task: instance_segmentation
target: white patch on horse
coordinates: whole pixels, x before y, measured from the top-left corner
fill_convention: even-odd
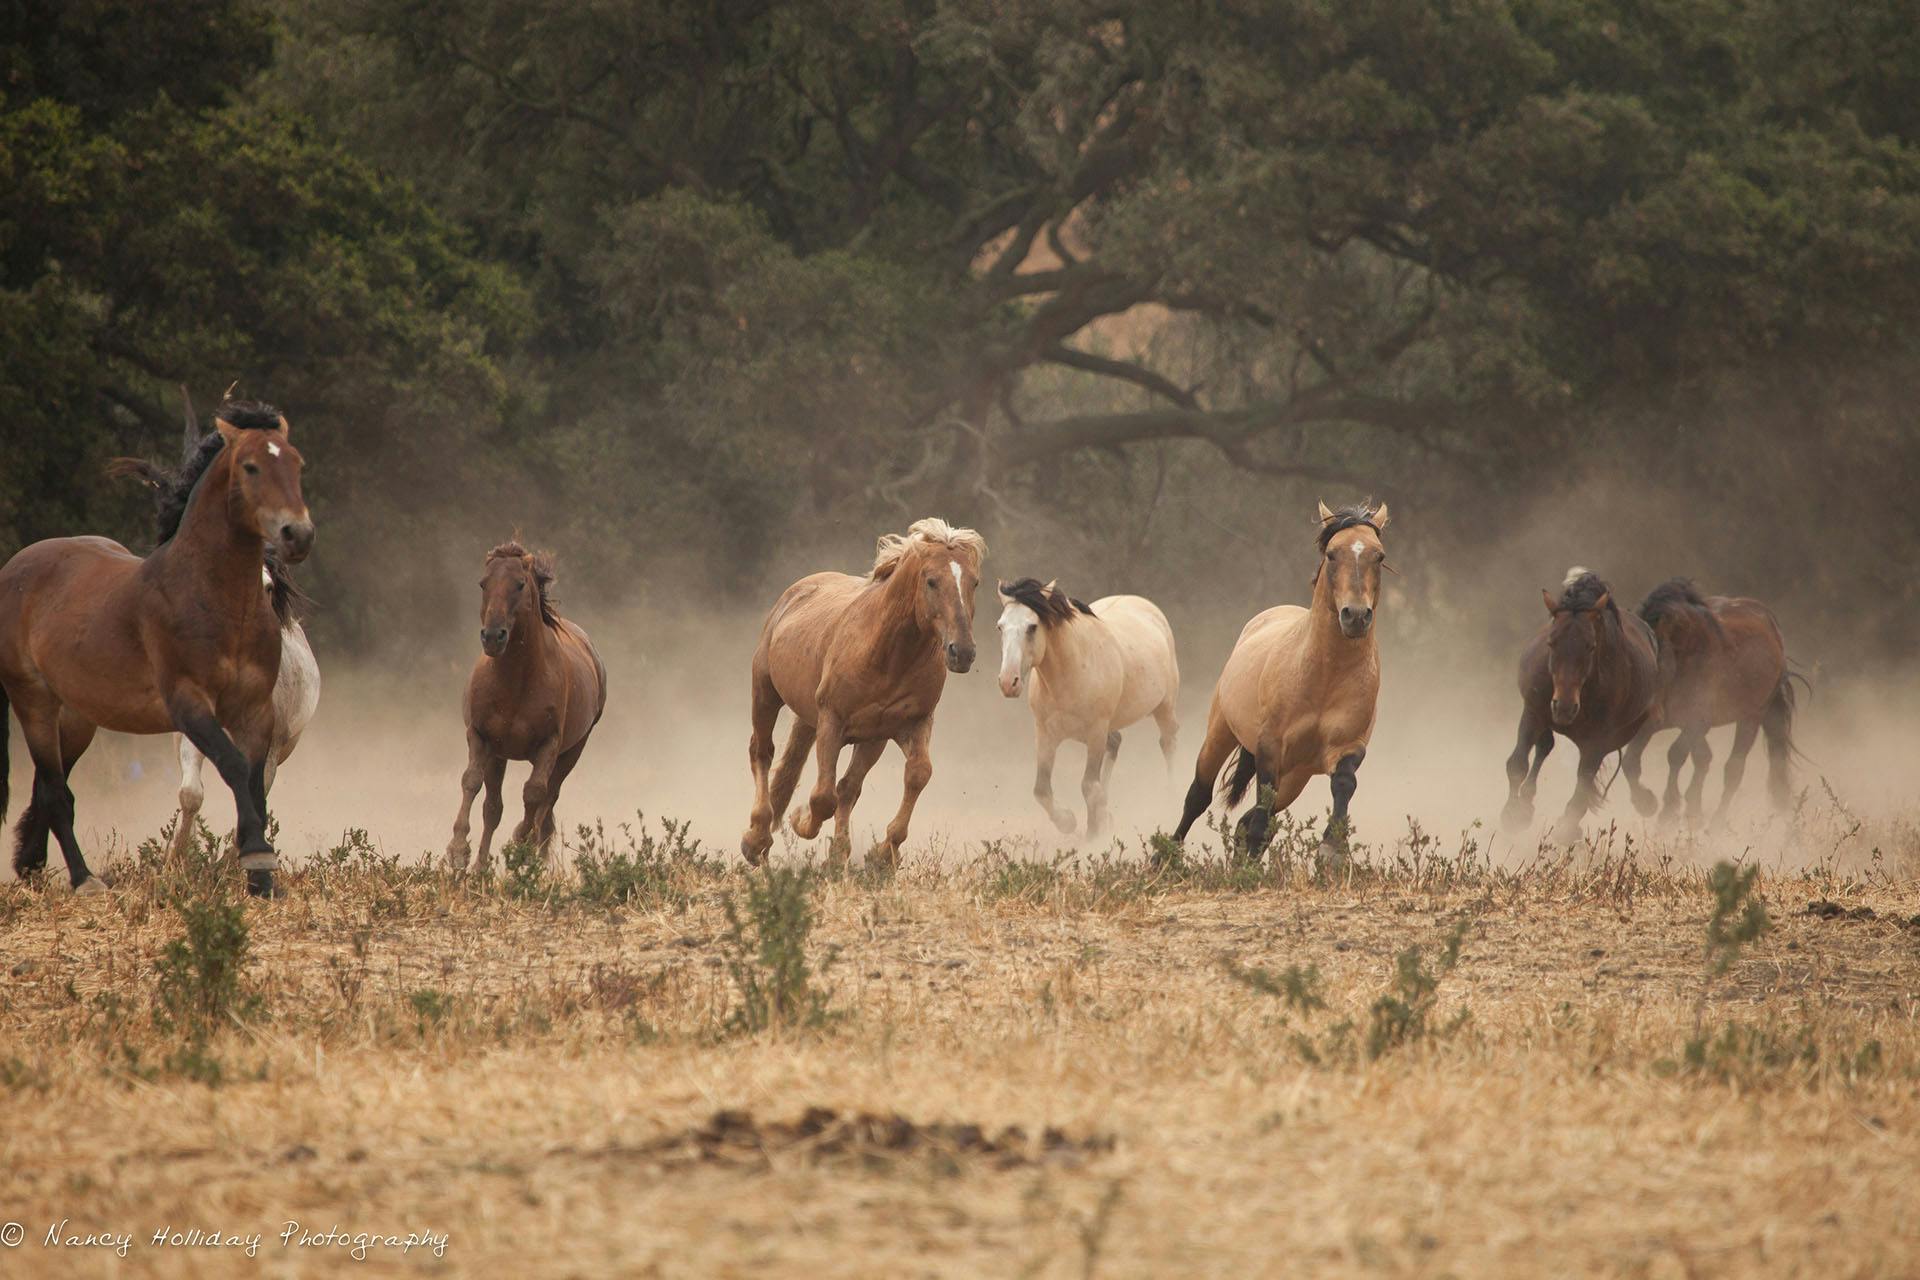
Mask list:
[[[955,581],[957,590],[964,594],[963,571],[956,559],[950,562],[950,568]]]
[[[269,592],[271,592],[273,585],[272,577],[270,571],[263,566],[261,571],[262,575],[263,588]]]
[[[1357,565],[1361,560],[1364,549],[1364,545],[1360,540],[1356,539],[1352,546],[1353,554]]]
[[[266,442],[266,448],[271,456],[276,457],[280,456],[281,451],[278,445],[271,441]]]

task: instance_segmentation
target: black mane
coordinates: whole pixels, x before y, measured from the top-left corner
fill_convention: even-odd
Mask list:
[[[1652,591],[1639,606],[1638,614],[1649,626],[1657,629],[1660,622],[1668,617],[1691,616],[1716,630],[1720,627],[1719,620],[1690,580],[1682,577],[1676,577],[1663,582]]]
[[[1372,501],[1340,507],[1334,514],[1332,518],[1323,522],[1318,537],[1319,550],[1325,552],[1332,538],[1342,531],[1358,526],[1368,527],[1379,535],[1380,529],[1373,521],[1378,508]]]
[[[1610,587],[1596,574],[1587,570],[1580,570],[1564,583],[1559,602],[1559,610],[1567,611],[1591,610],[1598,607],[1600,600],[1605,596],[1607,612],[1618,613]]]
[[[312,599],[293,581],[289,568],[281,561],[275,543],[265,543],[263,562],[271,581],[271,604],[277,619],[283,629],[303,618],[312,604]]]
[[[1056,588],[1050,591],[1037,579],[1028,577],[1000,586],[1001,595],[1034,611],[1044,626],[1051,627],[1074,620],[1076,612],[1092,616],[1093,610],[1085,603]]]
[[[214,418],[240,430],[256,429],[269,430],[281,427],[284,421],[283,414],[275,407],[262,401],[228,401],[215,411]]]

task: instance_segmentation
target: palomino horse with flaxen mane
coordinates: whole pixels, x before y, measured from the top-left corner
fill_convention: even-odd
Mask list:
[[[262,544],[270,540],[288,564],[307,557],[315,530],[300,490],[301,457],[289,442],[285,416],[263,403],[228,402],[215,411],[214,426],[195,451],[177,530],[144,560],[104,537],[70,537],[33,543],[0,568],[0,701],[10,700],[35,766],[33,797],[20,823],[14,870],[25,879],[44,870],[49,833],[59,841],[75,891],[98,890],[74,835],[74,801],[67,778],[99,728],[138,734],[182,733],[212,761],[235,796],[239,848],[249,893],[271,896],[277,857],[267,838],[264,775],[273,735],[272,699],[282,652],[281,627],[261,586]],[[4,736],[0,736],[0,811],[4,811],[6,779]]]
[[[471,673],[463,705],[469,757],[446,859],[454,871],[465,871],[469,857],[469,814],[477,792],[486,787],[478,870],[489,867],[492,840],[503,813],[502,784],[508,760],[529,760],[532,766],[523,790],[524,814],[512,837],[514,843],[538,845],[544,856],[552,858],[557,798],[605,710],[608,685],[605,667],[583,629],[557,614],[551,594],[555,576],[550,558],[510,541],[488,551],[481,581],[481,653]]]
[[[1121,731],[1151,714],[1158,725],[1161,750],[1170,770],[1176,745],[1179,675],[1173,633],[1163,613],[1147,599],[1130,595],[1105,596],[1089,606],[1059,590],[1056,583],[1027,578],[997,585],[1004,607],[998,625],[1002,637],[1001,693],[1010,699],[1026,691],[1036,727],[1037,763],[1034,795],[1061,832],[1071,833],[1076,825],[1072,810],[1055,806],[1052,781],[1055,756],[1062,741],[1082,742],[1088,754],[1081,788],[1088,812],[1087,833],[1098,835],[1107,818],[1106,784],[1121,743]]]
[[[1569,738],[1579,750],[1576,787],[1556,829],[1556,839],[1566,845],[1578,840],[1581,820],[1601,797],[1595,781],[1605,756],[1628,745],[1653,716],[1660,687],[1658,650],[1652,631],[1639,617],[1620,613],[1605,582],[1578,565],[1567,572],[1559,598],[1543,590],[1549,621],[1523,651],[1518,682],[1523,701],[1516,746],[1506,764],[1511,793],[1502,817],[1511,830],[1530,824],[1539,773],[1557,732]],[[1636,761],[1623,758],[1622,767],[1636,796],[1641,790]]]
[[[903,800],[872,857],[897,863],[916,801],[931,777],[930,742],[933,718],[948,672],[965,673],[974,663],[973,602],[987,546],[979,534],[930,518],[913,523],[907,535],[882,536],[872,570],[864,577],[826,571],[805,577],[784,591],[766,620],[751,664],[752,728],[749,751],[756,796],[741,849],[749,864],[763,863],[772,844],[772,822],[791,796],[809,748],[815,751],[818,775],[807,805],[792,814],[792,829],[802,839],[814,839],[829,814],[835,819],[831,856],[847,857],[852,813],[865,777],[891,740],[906,756]],[[773,732],[781,707],[792,708],[796,722],[773,774]],[[844,774],[836,781],[839,752],[848,744],[854,748]]]
[[[1223,790],[1229,804],[1237,804],[1256,781],[1255,806],[1240,820],[1239,831],[1248,855],[1257,856],[1265,847],[1271,813],[1290,806],[1314,775],[1329,774],[1334,806],[1319,849],[1322,866],[1336,867],[1346,859],[1348,812],[1375,719],[1380,673],[1373,623],[1385,553],[1380,537],[1390,518],[1386,504],[1349,506],[1335,512],[1319,504],[1319,554],[1310,606],[1275,606],[1246,624],[1214,689],[1207,729],[1175,838],[1180,841],[1211,802],[1215,783],[1230,755],[1237,755],[1235,767]]]
[[[299,618],[309,602],[280,558],[274,543],[263,543],[262,588],[280,624],[282,648],[280,667],[273,694],[273,732],[263,778],[263,795],[270,797],[278,768],[292,754],[317,708],[321,685],[317,663]],[[134,477],[155,491],[157,544],[172,538],[191,495],[192,479],[187,468],[197,451],[200,434],[190,400],[186,401],[184,468],[178,473],[141,459],[117,458],[112,469],[115,474]],[[176,749],[181,767],[180,806],[170,850],[177,857],[190,845],[204,798],[202,773],[206,758],[184,735],[176,734]]]
[[[1706,734],[1725,723],[1737,725],[1725,771],[1723,793],[1713,821],[1722,822],[1743,778],[1746,757],[1763,729],[1768,741],[1770,795],[1776,806],[1788,803],[1795,699],[1783,636],[1773,613],[1757,599],[1732,597],[1702,597],[1688,580],[1676,577],[1658,586],[1637,610],[1658,639],[1663,691],[1655,713],[1627,749],[1625,767],[1637,777],[1640,757],[1654,733],[1669,727],[1680,731],[1667,756],[1670,768],[1662,816],[1670,821],[1681,817],[1680,769],[1690,756],[1694,769],[1685,796],[1685,814],[1690,822],[1700,821],[1706,772],[1712,757]],[[1643,813],[1653,812],[1651,792],[1635,792]]]

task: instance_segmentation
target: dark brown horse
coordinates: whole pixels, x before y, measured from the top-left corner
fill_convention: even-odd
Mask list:
[[[1659,663],[1653,631],[1638,617],[1620,613],[1606,584],[1589,570],[1577,567],[1568,572],[1559,598],[1542,591],[1550,621],[1529,643],[1519,666],[1519,686],[1523,701],[1516,747],[1506,763],[1511,793],[1502,818],[1511,829],[1530,824],[1539,771],[1558,731],[1579,748],[1576,788],[1556,829],[1556,839],[1569,845],[1578,839],[1580,822],[1600,797],[1595,779],[1605,756],[1630,744],[1652,716],[1659,689]]]
[[[556,613],[551,595],[554,573],[550,559],[511,541],[489,551],[481,583],[481,657],[477,659],[466,690],[464,710],[469,759],[462,781],[462,795],[447,853],[449,866],[462,872],[468,864],[469,813],[476,794],[486,786],[478,869],[489,867],[492,840],[503,812],[501,788],[508,760],[530,760],[531,769],[523,791],[524,814],[512,837],[515,843],[534,843],[550,858],[555,828],[553,813],[561,787],[574,768],[606,707],[607,673],[585,631]]]
[[[1710,729],[1730,723],[1737,727],[1725,771],[1723,793],[1714,821],[1722,821],[1743,778],[1746,757],[1763,729],[1768,739],[1770,797],[1777,806],[1788,803],[1795,701],[1782,633],[1770,609],[1751,598],[1701,597],[1688,579],[1674,578],[1654,589],[1637,612],[1659,641],[1663,694],[1657,711],[1626,751],[1625,766],[1637,775],[1639,758],[1653,734],[1670,727],[1680,731],[1668,754],[1670,768],[1662,817],[1670,821],[1681,817],[1680,767],[1691,757],[1694,769],[1685,796],[1685,816],[1690,823],[1700,821],[1706,772],[1713,756],[1706,737]],[[1652,813],[1652,795],[1635,793],[1644,813]]]
[[[71,537],[33,543],[0,568],[0,704],[10,701],[35,766],[33,796],[20,822],[14,869],[23,878],[37,878],[44,868],[48,833],[59,841],[75,891],[98,891],[74,835],[74,800],[67,778],[99,728],[138,734],[183,733],[216,767],[236,798],[238,845],[250,893],[271,896],[277,857],[266,836],[264,771],[273,731],[273,696],[281,655],[280,624],[261,585],[262,542],[271,542],[289,564],[307,557],[315,531],[300,489],[302,458],[290,444],[285,416],[265,404],[231,401],[221,407],[189,466],[188,496],[165,540],[144,560],[104,537]],[[0,732],[0,814],[6,803],[5,739]]]

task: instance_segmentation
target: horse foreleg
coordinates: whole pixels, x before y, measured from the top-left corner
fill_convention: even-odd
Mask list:
[[[1365,747],[1358,747],[1340,757],[1330,776],[1330,786],[1333,800],[1331,816],[1322,836],[1318,854],[1322,870],[1339,870],[1348,862],[1350,826],[1349,817],[1350,802],[1357,789],[1357,772],[1366,755]]]
[[[1647,722],[1623,751],[1621,759],[1621,772],[1629,787],[1635,809],[1644,817],[1651,817],[1658,811],[1659,799],[1642,781],[1642,758],[1651,738],[1659,727],[1650,716]]]
[[[839,718],[822,708],[816,730],[814,750],[817,775],[805,810],[796,809],[789,820],[796,836],[804,840],[812,840],[836,807],[835,793],[838,756],[844,744]]]
[[[480,736],[470,728],[467,733],[468,761],[461,780],[461,795],[445,856],[449,867],[457,873],[467,870],[471,853],[469,841],[471,806],[483,783],[487,748]]]
[[[1216,708],[1209,716],[1207,731],[1196,760],[1193,780],[1185,797],[1182,815],[1173,837],[1177,841],[1183,841],[1195,820],[1211,806],[1214,787],[1221,769],[1238,744],[1223,716],[1219,715]]]
[[[1543,732],[1549,737],[1545,749],[1538,752],[1542,761],[1551,747],[1551,729],[1531,705],[1524,705],[1519,722],[1516,745],[1506,761],[1506,771],[1509,781],[1509,797],[1502,814],[1503,825],[1511,831],[1526,827],[1533,820],[1533,799],[1539,765],[1529,766],[1529,755],[1535,750]]]
[[[1693,736],[1692,755],[1692,770],[1686,796],[1686,815],[1689,825],[1696,826],[1702,823],[1704,815],[1704,789],[1713,754],[1710,746],[1708,734],[1704,729]]]
[[[528,777],[523,787],[523,817],[513,832],[512,840],[515,844],[530,845],[535,843],[552,796],[552,781],[560,753],[557,734],[534,753]]]
[[[1734,797],[1743,780],[1746,759],[1760,732],[1760,723],[1757,719],[1738,722],[1730,754],[1725,768],[1722,799],[1717,807],[1713,822],[1716,827],[1725,822]]]
[[[1155,709],[1152,714],[1157,726],[1160,746],[1168,776],[1171,777],[1175,762],[1179,727],[1177,715],[1170,699]]]
[[[887,829],[885,846],[873,852],[896,866],[907,836],[911,817],[919,796],[931,779],[930,743],[932,722],[930,716],[896,739],[906,757],[903,782],[903,794],[900,806]]]
[[[271,729],[270,714],[266,725],[249,726],[244,736],[257,753],[244,751],[220,724],[202,694],[192,693],[177,697],[169,707],[174,724],[214,766],[235,797],[240,864],[246,873],[248,893],[269,898],[273,893],[273,872],[278,868],[277,855],[266,835],[265,816],[256,798],[256,766],[264,757]]]
[[[856,744],[851,753],[847,767],[837,783],[835,793],[834,830],[828,856],[838,862],[845,862],[850,852],[852,811],[863,789],[864,778],[888,746],[886,738]]]
[[[1120,734],[1113,733],[1090,739],[1085,743],[1087,754],[1081,788],[1087,812],[1087,836],[1096,837],[1105,830],[1108,815],[1107,810],[1105,780],[1113,759],[1117,756]]]
[[[1669,777],[1664,792],[1660,818],[1663,825],[1677,822],[1681,818],[1682,798],[1680,783],[1680,772],[1691,751],[1690,729],[1682,728],[1668,750]]]
[[[1036,762],[1033,795],[1058,830],[1065,834],[1072,834],[1076,825],[1075,814],[1056,805],[1053,784],[1053,775],[1057,753],[1061,738],[1041,727],[1036,733]]]
[[[181,781],[178,793],[179,810],[175,832],[169,846],[170,857],[182,858],[193,841],[197,821],[204,801],[202,774],[205,758],[183,735],[176,735],[177,752],[181,770]]]
[[[504,815],[503,781],[507,762],[505,756],[489,754],[483,764],[484,797],[482,803],[482,832],[475,871],[484,874],[490,867],[492,843]]]
[[[1579,841],[1581,821],[1597,800],[1596,778],[1607,752],[1583,746],[1577,770],[1576,787],[1556,828],[1555,838],[1561,845],[1570,846]]]
[[[782,704],[770,681],[756,677],[753,690],[752,723],[749,744],[749,764],[754,786],[754,801],[741,843],[742,856],[752,866],[764,861],[772,842],[771,827],[783,801],[771,798],[769,772],[774,756],[773,733]],[[802,726],[796,718],[794,734],[789,741],[789,755]],[[787,762],[783,757],[783,770]]]

